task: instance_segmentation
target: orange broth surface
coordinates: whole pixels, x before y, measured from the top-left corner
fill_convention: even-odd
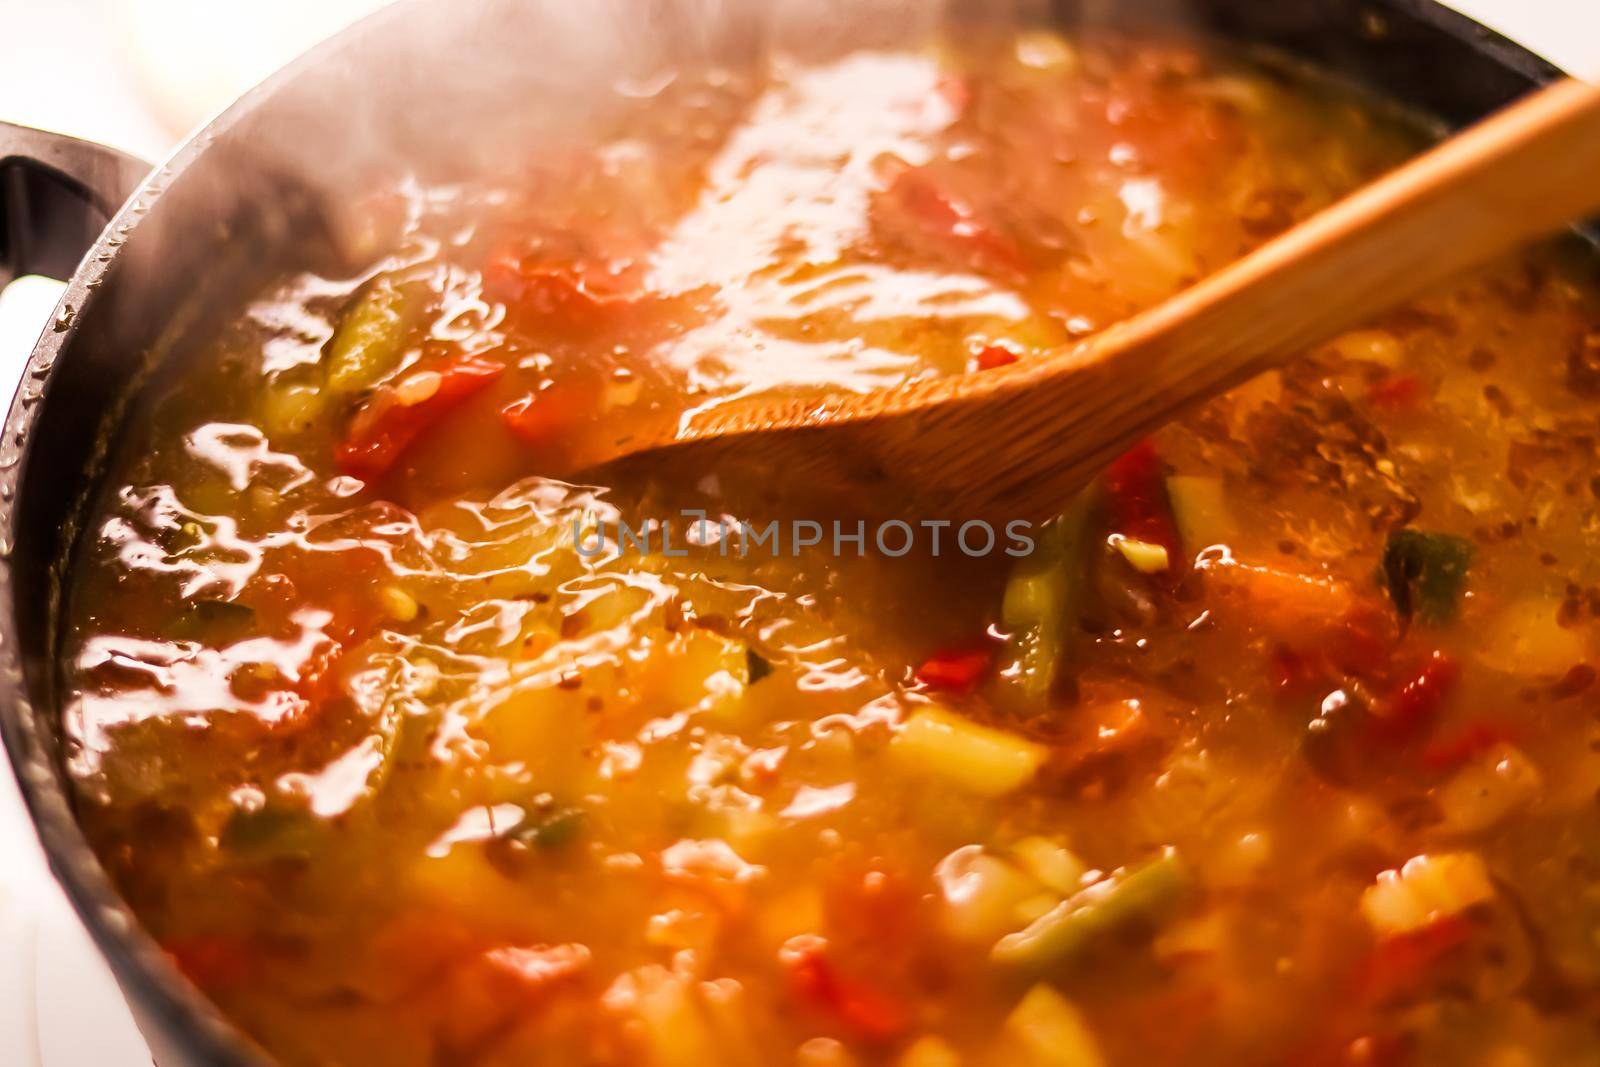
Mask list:
[[[410,177],[371,194],[364,259],[347,273],[287,275],[261,290],[186,373],[139,408],[69,583],[67,725],[83,823],[126,898],[182,971],[284,1064],[1021,1067],[1124,1065],[1571,1065],[1600,1063],[1600,690],[1597,679],[1600,320],[1592,278],[1558,248],[1504,262],[1332,342],[1196,411],[1122,458],[1014,556],[934,549],[926,526],[904,556],[823,540],[795,550],[785,522],[835,519],[781,472],[636,470],[587,488],[556,479],[588,440],[741,396],[872,388],[1039,358],[1168,297],[1417,151],[1426,140],[1407,119],[1289,68],[1178,41],[1027,32],[959,47],[693,72],[634,87],[610,124],[478,182],[435,186]],[[575,534],[653,521],[674,537],[672,554]],[[727,532],[779,518],[779,551]],[[684,507],[733,520],[697,534]]]

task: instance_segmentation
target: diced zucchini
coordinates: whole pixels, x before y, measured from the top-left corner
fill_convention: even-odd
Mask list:
[[[1101,936],[1135,922],[1158,918],[1183,896],[1191,882],[1189,867],[1171,848],[1139,867],[1124,868],[1067,899],[1021,931],[1002,937],[995,945],[990,956],[998,962],[1032,968],[1045,967],[1073,957]]]
[[[1425,622],[1435,625],[1446,623],[1455,615],[1473,553],[1471,544],[1459,537],[1410,529],[1399,529],[1391,532],[1386,543],[1381,564],[1381,578],[1402,617],[1418,616]]]
[[[1222,479],[1213,476],[1173,475],[1167,479],[1168,494],[1183,545],[1191,552],[1213,545],[1230,543],[1237,535],[1237,525],[1226,501]]]
[[[1070,507],[1042,530],[1033,553],[1018,563],[1004,590],[1001,614],[1003,624],[1009,632],[1012,663],[1002,674],[1031,703],[1042,703],[1050,698],[1065,661],[1071,656],[1072,635],[1081,612],[1088,542],[1088,530],[1095,492],[1088,488],[1075,497]]]
[[[938,706],[929,706],[913,713],[889,745],[891,753],[903,766],[939,777],[966,791],[983,796],[999,796],[1014,791],[1031,779],[1046,757],[1046,747],[1005,731],[981,726]]]
[[[387,274],[373,280],[359,293],[343,315],[324,352],[323,363],[326,386],[337,394],[354,394],[375,385],[396,366],[409,332],[421,317],[427,303],[427,288],[419,282],[401,282]]]
[[[1077,1008],[1053,988],[1041,983],[1030,988],[1003,1024],[1003,1037],[1008,1055],[1001,1060],[1011,1067],[1102,1067],[1105,1061],[1093,1033]]]
[[[261,413],[262,426],[270,438],[278,439],[300,435],[308,431],[321,420],[326,410],[326,399],[321,389],[311,384],[275,380],[262,392]]]
[[[309,857],[325,845],[327,824],[304,808],[268,804],[257,809],[237,809],[229,816],[220,834],[219,845],[233,856],[249,861],[290,857]]]
[[[1374,883],[1364,891],[1360,905],[1362,912],[1377,933],[1385,935],[1403,933],[1418,929],[1492,899],[1495,891],[1484,862],[1476,853],[1456,852],[1412,857],[1400,869],[1381,872]]]

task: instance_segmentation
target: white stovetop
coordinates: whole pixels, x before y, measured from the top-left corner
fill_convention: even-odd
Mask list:
[[[293,53],[381,2],[377,0],[285,0],[217,5],[213,0],[0,0],[0,118],[104,141],[151,159],[160,158],[192,126]],[[10,773],[0,767],[0,1063],[22,1067],[148,1067],[150,1061],[105,966],[48,874]],[[1600,77],[1600,0],[1450,0],[1455,6],[1578,73]],[[0,294],[0,396],[9,396],[34,338],[48,319],[60,285],[26,278]]]

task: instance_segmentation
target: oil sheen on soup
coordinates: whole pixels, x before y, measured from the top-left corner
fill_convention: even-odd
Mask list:
[[[178,968],[284,1064],[1021,1067],[1124,1065],[1569,1065],[1600,1063],[1600,690],[1597,686],[1600,329],[1592,283],[1571,250],[1545,249],[1471,276],[1214,401],[1134,448],[1043,524],[979,535],[925,515],[889,529],[772,471],[645,469],[574,485],[570,460],[601,434],[752,395],[865,389],[1037,359],[1167,297],[1417,151],[1423,135],[1383,107],[1283,67],[1176,40],[1026,33],[946,48],[682,73],[629,90],[614,119],[580,139],[508,149],[505,168],[462,183],[402,174],[358,201],[363,222],[348,266],[278,277],[138,413],[86,534],[69,593],[67,722],[83,820],[119,887]]]

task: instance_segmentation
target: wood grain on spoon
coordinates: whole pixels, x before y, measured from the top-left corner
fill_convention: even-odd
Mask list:
[[[1126,446],[1184,410],[1422,292],[1429,287],[1600,209],[1600,89],[1567,79],[1532,95],[1338,203],[1188,290],[1071,348],[1040,358],[974,374],[922,381],[871,393],[727,403],[651,434],[633,434],[600,461],[645,455],[694,468],[733,461],[793,485],[853,490],[871,509],[953,518],[1045,518]]]

